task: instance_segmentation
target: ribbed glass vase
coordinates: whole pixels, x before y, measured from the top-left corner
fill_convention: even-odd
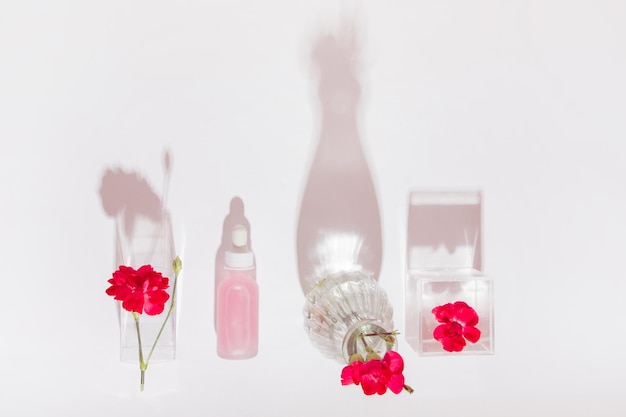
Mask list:
[[[360,272],[340,272],[320,279],[307,295],[304,309],[305,327],[312,343],[325,356],[346,364],[352,354],[359,353],[366,357],[369,348],[381,355],[395,347],[395,338],[389,342],[382,336],[393,333],[393,310],[386,293],[370,275]]]

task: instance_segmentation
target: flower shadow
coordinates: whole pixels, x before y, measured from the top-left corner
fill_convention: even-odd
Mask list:
[[[149,219],[154,222],[160,221],[162,214],[161,199],[152,188],[145,178],[135,171],[127,171],[119,167],[106,169],[103,175],[99,192],[104,212],[110,217],[121,220],[121,231],[127,239],[132,239],[137,221],[140,216]]]
[[[104,212],[116,221],[116,266],[123,265],[139,265],[149,263],[154,267],[166,267],[171,270],[170,262],[174,259],[173,242],[169,217],[165,204],[171,167],[171,157],[170,150],[165,150],[163,159],[164,171],[163,189],[160,196],[142,175],[136,171],[131,171],[118,167],[106,169],[102,177],[99,192]],[[159,256],[164,255],[163,251],[167,251],[165,260],[161,260]]]

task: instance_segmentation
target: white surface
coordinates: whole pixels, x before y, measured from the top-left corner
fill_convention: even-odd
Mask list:
[[[301,416],[374,415],[419,416],[625,416],[626,378],[623,265],[626,230],[626,166],[624,155],[626,96],[626,5],[619,1],[402,1],[392,2],[280,1],[71,1],[41,2],[4,0],[0,7],[0,274],[2,281],[0,356],[0,415],[59,415]],[[484,270],[496,279],[496,355],[489,357],[419,358],[402,338],[399,349],[406,359],[406,377],[416,394],[368,398],[356,387],[340,387],[340,365],[326,360],[310,346],[301,324],[303,299],[296,274],[295,231],[299,198],[318,131],[316,90],[308,58],[317,34],[336,26],[343,14],[355,18],[363,36],[364,61],[362,137],[375,173],[384,221],[384,260],[381,281],[395,306],[396,326],[403,331],[403,245],[408,189],[415,187],[481,187],[484,193]],[[104,292],[112,270],[114,223],[102,210],[97,190],[105,168],[118,166],[140,172],[159,190],[162,179],[161,158],[165,148],[171,149],[173,164],[168,201],[178,250],[184,262],[177,361],[148,368],[145,393],[138,392],[138,368],[118,362],[118,334],[113,302]],[[217,358],[213,325],[213,267],[231,197],[243,198],[257,260],[261,294],[260,353],[253,361],[227,361]]]

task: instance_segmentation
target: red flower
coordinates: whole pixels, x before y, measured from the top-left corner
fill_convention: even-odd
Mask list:
[[[466,340],[472,343],[476,343],[480,339],[481,333],[479,329],[474,326],[479,322],[479,318],[475,310],[463,301],[458,301],[454,303],[449,303],[433,308],[432,312],[438,322],[442,323],[434,329],[433,336],[437,341],[441,342],[444,350],[451,352],[458,352],[462,351],[466,344]]]
[[[113,277],[107,281],[112,285],[106,291],[107,294],[113,296],[117,300],[121,300],[123,308],[131,312],[135,312],[141,314],[144,310],[147,315],[156,315],[163,312],[165,304],[169,298],[169,294],[165,291],[169,286],[169,281],[167,277],[163,277],[161,273],[157,272],[149,265],[144,265],[137,270],[127,266],[120,266],[118,270],[113,273]]]
[[[382,359],[374,359],[364,362],[357,360],[343,368],[341,376],[342,385],[348,385],[352,384],[361,385],[363,392],[367,395],[372,395],[376,393],[380,395],[384,394],[388,388],[393,392],[397,394],[404,389],[410,390],[410,387],[405,386],[403,373],[404,364],[401,355],[394,351],[390,351],[386,353]]]

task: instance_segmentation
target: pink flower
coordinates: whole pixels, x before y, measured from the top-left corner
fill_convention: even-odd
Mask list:
[[[404,368],[404,363],[401,355],[394,351],[388,351],[382,359],[371,359],[365,362],[357,360],[343,368],[341,375],[342,385],[359,384],[366,395],[372,395],[376,393],[380,395],[384,394],[388,389],[397,394],[404,389],[410,392],[413,390],[404,384],[405,379],[402,373]]]
[[[433,308],[432,312],[435,316],[436,320],[441,324],[434,329],[433,333],[433,337],[442,344],[444,350],[451,352],[461,352],[466,345],[466,340],[472,343],[476,343],[480,339],[481,333],[479,329],[475,327],[479,320],[478,315],[474,309],[464,302],[458,301],[454,303],[449,303]]]
[[[122,301],[122,307],[128,311],[141,314],[144,312],[149,315],[156,315],[163,312],[165,304],[170,296],[165,290],[169,287],[169,281],[167,277],[163,277],[161,273],[157,272],[149,265],[145,265],[136,270],[132,267],[124,266],[120,266],[118,270],[113,273],[113,277],[107,281],[112,285],[106,291],[107,294],[113,296],[114,299]]]

